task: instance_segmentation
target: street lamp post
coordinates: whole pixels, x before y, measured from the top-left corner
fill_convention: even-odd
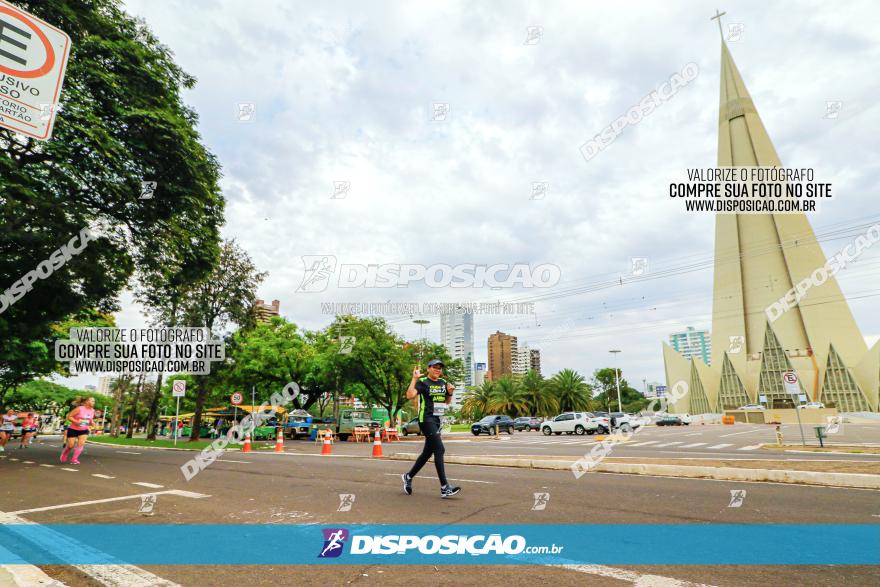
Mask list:
[[[425,319],[416,319],[412,321],[420,326],[420,334],[419,359],[419,363],[421,363],[423,356],[423,352],[425,344],[424,331],[425,325],[430,323],[430,321]]]
[[[616,384],[618,400],[618,411],[622,411],[622,406],[620,386],[619,375],[619,370],[617,367],[617,354],[622,351],[616,349],[608,351],[614,355],[615,375]]]

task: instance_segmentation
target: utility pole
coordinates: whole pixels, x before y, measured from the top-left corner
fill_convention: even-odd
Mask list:
[[[614,361],[615,365],[615,376],[617,392],[618,400],[618,411],[623,412],[622,407],[620,386],[619,373],[619,369],[616,367],[617,363],[617,354],[622,351],[615,349],[609,351],[615,357]]]

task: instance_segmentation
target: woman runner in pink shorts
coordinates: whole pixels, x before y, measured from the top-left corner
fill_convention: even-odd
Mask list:
[[[82,452],[95,417],[95,398],[89,397],[67,415],[66,420],[70,423],[67,430],[67,437],[66,446],[63,451],[60,458],[61,462],[65,461],[68,455],[72,452],[71,464],[80,464],[78,458]]]

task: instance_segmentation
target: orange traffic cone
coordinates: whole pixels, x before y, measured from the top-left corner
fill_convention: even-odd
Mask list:
[[[325,431],[324,437],[321,454],[322,456],[327,455],[332,455],[332,448],[331,439],[329,431]]]
[[[374,441],[373,445],[372,456],[374,458],[383,458],[382,449],[380,434],[378,428],[375,433]]]
[[[241,451],[241,452],[245,453],[246,452],[251,452],[252,449],[251,444],[251,439],[250,432],[246,432],[245,440],[244,445]]]
[[[274,452],[279,453],[284,453],[283,436],[282,428],[279,427],[278,430],[275,447]]]

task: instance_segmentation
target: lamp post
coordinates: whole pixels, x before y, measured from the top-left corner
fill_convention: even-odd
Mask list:
[[[621,352],[618,348],[608,351],[614,355],[615,374],[616,386],[617,390],[618,402],[618,411],[622,411],[622,405],[620,387],[619,374],[619,370],[617,367],[617,354]]]
[[[423,352],[425,344],[424,331],[424,326],[430,323],[430,321],[425,319],[416,319],[412,321],[420,326],[420,341],[421,341],[419,349],[419,362],[421,363],[423,356]]]

